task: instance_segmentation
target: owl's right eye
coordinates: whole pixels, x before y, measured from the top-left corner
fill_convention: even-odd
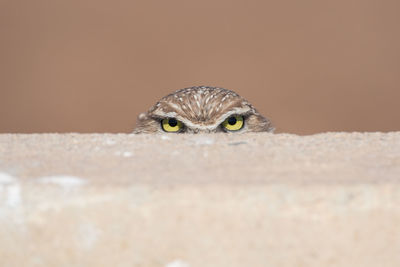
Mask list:
[[[243,128],[244,123],[244,119],[243,116],[239,115],[235,115],[227,118],[222,124],[223,128],[231,132],[236,131],[237,131]]]
[[[166,118],[161,121],[161,126],[164,131],[169,132],[179,132],[181,129],[182,131],[183,126],[182,122],[179,121],[174,118]]]

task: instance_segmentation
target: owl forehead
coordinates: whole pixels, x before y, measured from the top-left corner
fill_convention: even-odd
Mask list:
[[[179,90],[161,99],[149,113],[159,116],[170,117],[177,117],[196,123],[207,125],[212,125],[219,122],[222,116],[252,110],[251,105],[244,99],[234,92],[226,89],[213,87],[205,87],[192,87]]]

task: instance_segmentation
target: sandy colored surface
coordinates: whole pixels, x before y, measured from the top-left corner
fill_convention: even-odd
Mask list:
[[[281,134],[215,135],[135,135],[87,134],[0,135],[0,266],[164,266],[168,267],[225,266],[400,266],[400,132],[390,133],[329,133],[303,137]]]

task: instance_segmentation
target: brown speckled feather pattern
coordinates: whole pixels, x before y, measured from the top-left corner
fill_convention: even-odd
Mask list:
[[[227,117],[234,115],[243,115],[246,119],[245,127],[237,132],[246,132],[250,131],[254,132],[265,131],[271,132],[273,129],[268,119],[260,115],[251,104],[234,92],[223,88],[202,86],[192,87],[179,90],[164,97],[151,108],[147,113],[143,113],[139,115],[137,125],[133,133],[164,133],[160,126],[160,121],[165,118],[175,118],[181,121],[185,124],[185,133],[214,132],[222,132],[220,125]]]

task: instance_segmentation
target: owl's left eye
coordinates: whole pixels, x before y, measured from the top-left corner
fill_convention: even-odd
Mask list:
[[[183,127],[183,123],[178,120],[177,120],[174,118],[166,118],[161,121],[161,126],[164,131],[169,132],[179,132]]]
[[[236,131],[240,130],[243,126],[244,124],[244,120],[243,116],[239,115],[235,115],[228,117],[222,124],[223,128],[224,128],[229,131]]]

